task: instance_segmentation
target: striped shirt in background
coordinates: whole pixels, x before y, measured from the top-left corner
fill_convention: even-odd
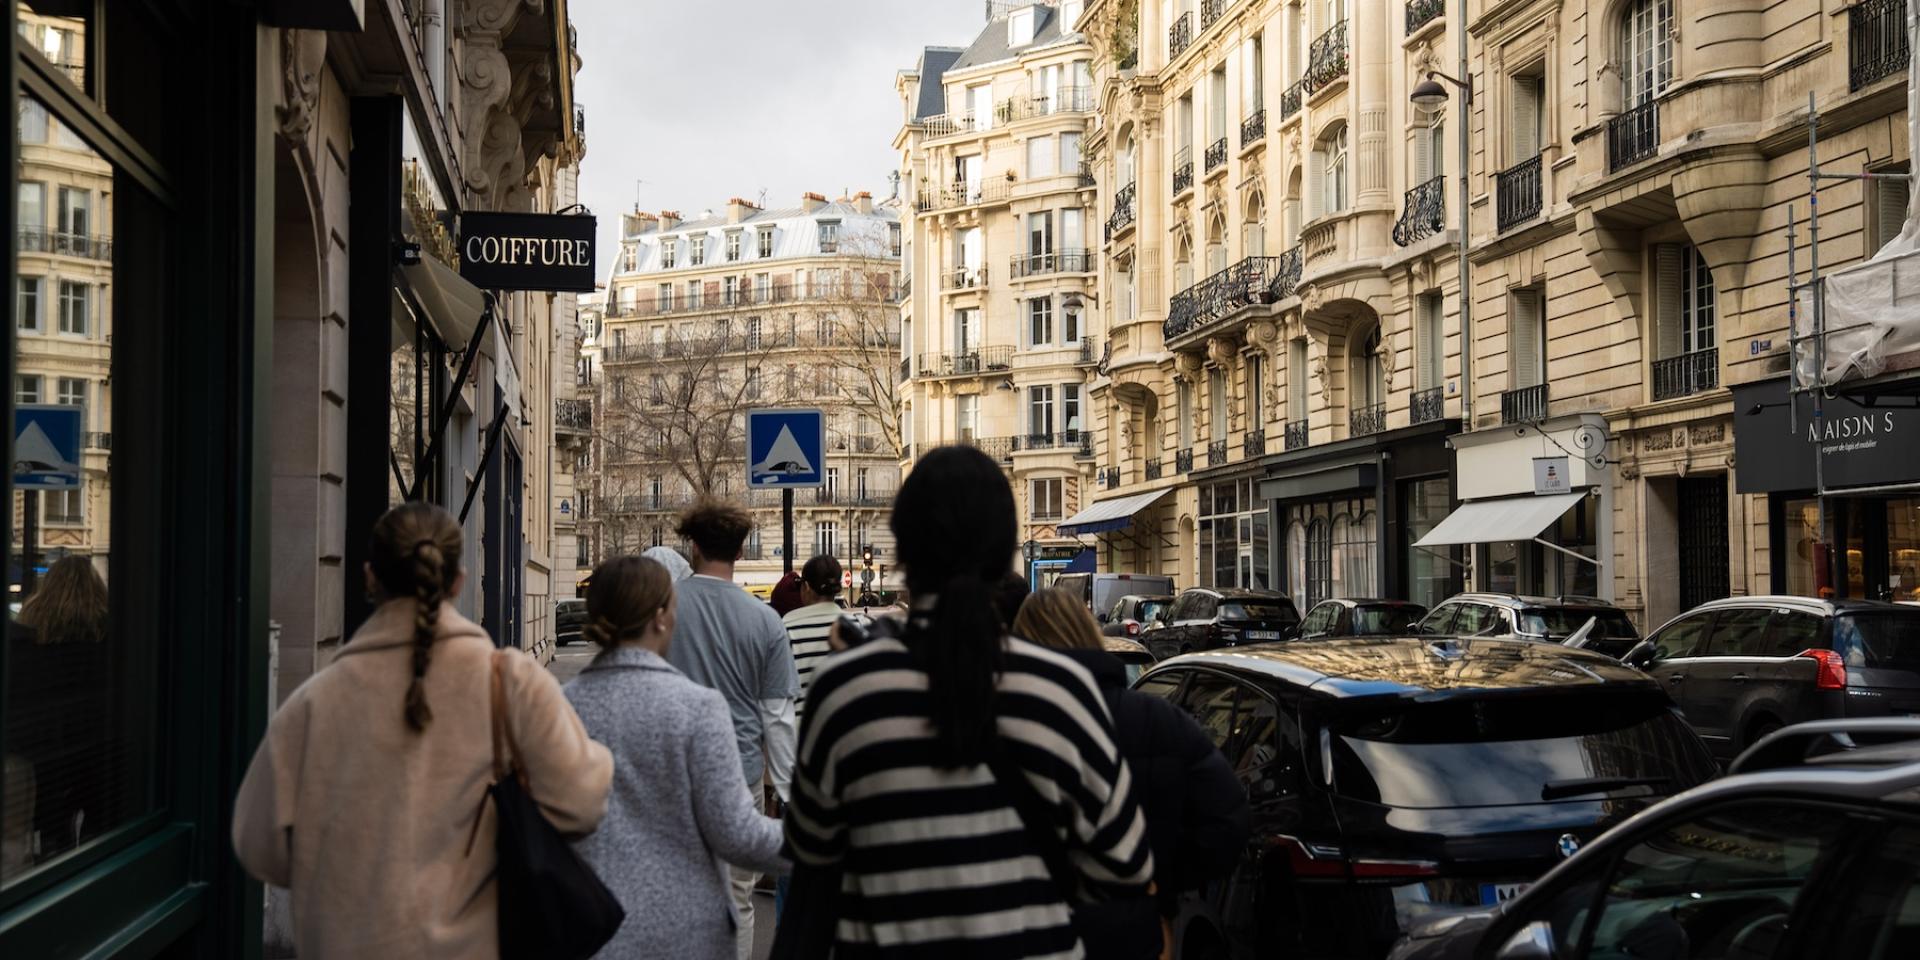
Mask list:
[[[788,634],[798,675],[798,693],[795,698],[796,720],[804,714],[806,694],[814,672],[830,652],[828,637],[831,626],[843,612],[834,602],[826,601],[791,610],[782,619]]]
[[[1108,710],[1087,671],[1066,657],[1009,637],[995,704],[1000,748],[1056,817],[1045,827],[1060,836],[1076,877],[1052,879],[1007,792],[986,766],[942,770],[931,765],[933,733],[927,708],[927,680],[900,639],[879,638],[833,657],[812,678],[786,827],[789,846],[799,860],[817,865],[841,864],[844,878],[835,959],[877,957],[1082,958],[1063,890],[1084,901],[1144,896],[1152,873],[1151,852],[1127,767],[1114,744]]]

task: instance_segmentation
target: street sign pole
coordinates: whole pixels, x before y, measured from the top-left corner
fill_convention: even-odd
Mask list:
[[[794,568],[794,492],[792,488],[784,488],[782,492],[782,510],[783,560],[785,573],[792,573]]]

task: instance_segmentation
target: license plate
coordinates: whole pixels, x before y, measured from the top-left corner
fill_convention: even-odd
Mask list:
[[[1525,883],[1512,883],[1504,884],[1484,883],[1479,886],[1481,903],[1488,906],[1506,903],[1521,894],[1529,885]]]
[[[1278,631],[1250,630],[1245,634],[1249,639],[1258,640],[1279,640],[1282,634]]]

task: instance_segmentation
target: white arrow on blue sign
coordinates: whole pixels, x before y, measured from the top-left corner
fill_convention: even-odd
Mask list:
[[[74,490],[80,486],[82,407],[69,405],[19,404],[15,409],[13,488],[20,490]]]
[[[746,439],[749,489],[766,489],[819,487],[824,485],[825,426],[823,413],[818,409],[764,409],[747,411],[746,420]]]

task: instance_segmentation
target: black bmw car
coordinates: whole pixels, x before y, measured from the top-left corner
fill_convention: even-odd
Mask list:
[[[1221,649],[1167,659],[1137,681],[1136,688],[1171,700],[1192,713],[1238,772],[1253,808],[1253,835],[1233,875],[1184,896],[1174,932],[1178,958],[1375,958],[1384,956],[1404,929],[1438,915],[1509,899],[1583,843],[1660,798],[1704,782],[1718,771],[1704,744],[1676,715],[1665,692],[1645,675],[1598,653],[1524,641],[1417,637],[1293,642]]]

